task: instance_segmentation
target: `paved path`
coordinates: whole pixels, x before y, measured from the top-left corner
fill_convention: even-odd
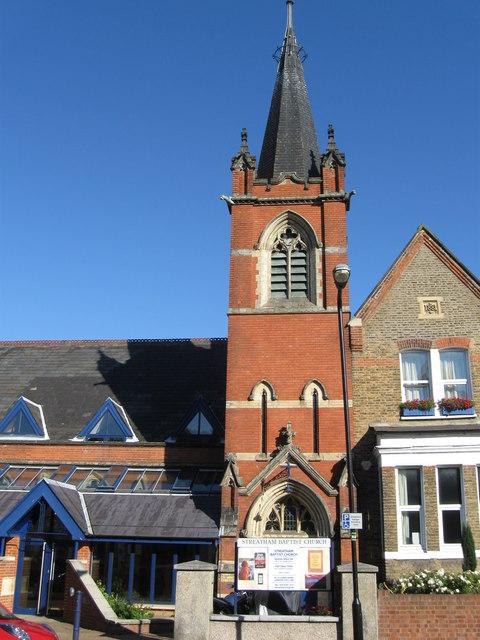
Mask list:
[[[118,636],[113,637],[107,635],[103,632],[81,628],[80,633],[79,640],[118,640],[119,637],[122,640],[171,640],[173,634],[169,632],[170,625],[166,624],[165,635],[149,634],[134,634],[126,632]],[[56,632],[60,640],[72,640],[73,625],[54,618],[50,618],[39,616],[22,615],[21,617],[36,622],[49,624]]]

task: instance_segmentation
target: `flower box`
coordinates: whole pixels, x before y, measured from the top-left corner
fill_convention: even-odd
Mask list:
[[[404,417],[426,417],[435,415],[435,401],[430,398],[422,399],[408,400],[400,404],[401,415]]]
[[[434,416],[435,411],[434,408],[425,410],[417,409],[401,408],[402,417],[421,417]]]
[[[475,415],[475,411],[474,407],[467,408],[463,409],[448,410],[448,409],[442,407],[441,410],[441,414],[444,416],[466,415]]]
[[[466,415],[475,415],[474,403],[471,399],[459,397],[451,397],[449,398],[444,398],[437,403],[440,411],[441,415],[445,416]]]

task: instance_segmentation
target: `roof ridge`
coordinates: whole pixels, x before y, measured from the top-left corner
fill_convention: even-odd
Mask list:
[[[190,342],[194,343],[209,342],[225,342],[229,339],[226,337],[193,337],[189,338],[136,338],[114,339],[73,339],[29,340],[6,340],[0,341],[0,347],[8,347],[12,346],[16,347],[43,346],[92,346],[96,345],[115,346],[126,346],[132,343],[171,343]]]

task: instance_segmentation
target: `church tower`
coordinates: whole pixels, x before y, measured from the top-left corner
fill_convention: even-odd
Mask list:
[[[336,146],[333,125],[328,125],[328,141],[322,154],[318,143],[303,71],[302,50],[297,41],[293,21],[293,0],[287,0],[287,23],[259,163],[249,150],[246,130],[242,130],[240,150],[232,159],[232,194],[224,197],[231,215],[231,241],[225,450],[228,468],[223,482],[220,554],[220,590],[227,591],[234,578],[235,541],[240,537],[305,537],[332,538],[332,566],[348,559],[348,544],[343,554],[339,531],[339,513],[343,507],[345,439],[335,284],[331,272],[337,263],[347,263],[346,215],[351,194],[344,190],[345,156]],[[349,319],[348,294],[345,290],[343,315],[345,327]],[[347,353],[347,366],[350,371],[350,359]]]

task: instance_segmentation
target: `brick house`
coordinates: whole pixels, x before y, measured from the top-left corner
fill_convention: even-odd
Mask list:
[[[360,493],[360,507],[366,516],[367,526],[361,537],[360,546],[363,559],[381,566],[387,576],[395,576],[423,567],[461,568],[463,557],[460,542],[462,524],[468,521],[473,531],[477,549],[480,549],[478,474],[480,435],[480,424],[473,408],[443,413],[438,406],[414,416],[401,415],[399,403],[416,398],[431,398],[437,402],[445,397],[456,396],[479,399],[480,393],[480,283],[426,227],[420,227],[404,250],[351,320],[351,338],[357,471]]]

